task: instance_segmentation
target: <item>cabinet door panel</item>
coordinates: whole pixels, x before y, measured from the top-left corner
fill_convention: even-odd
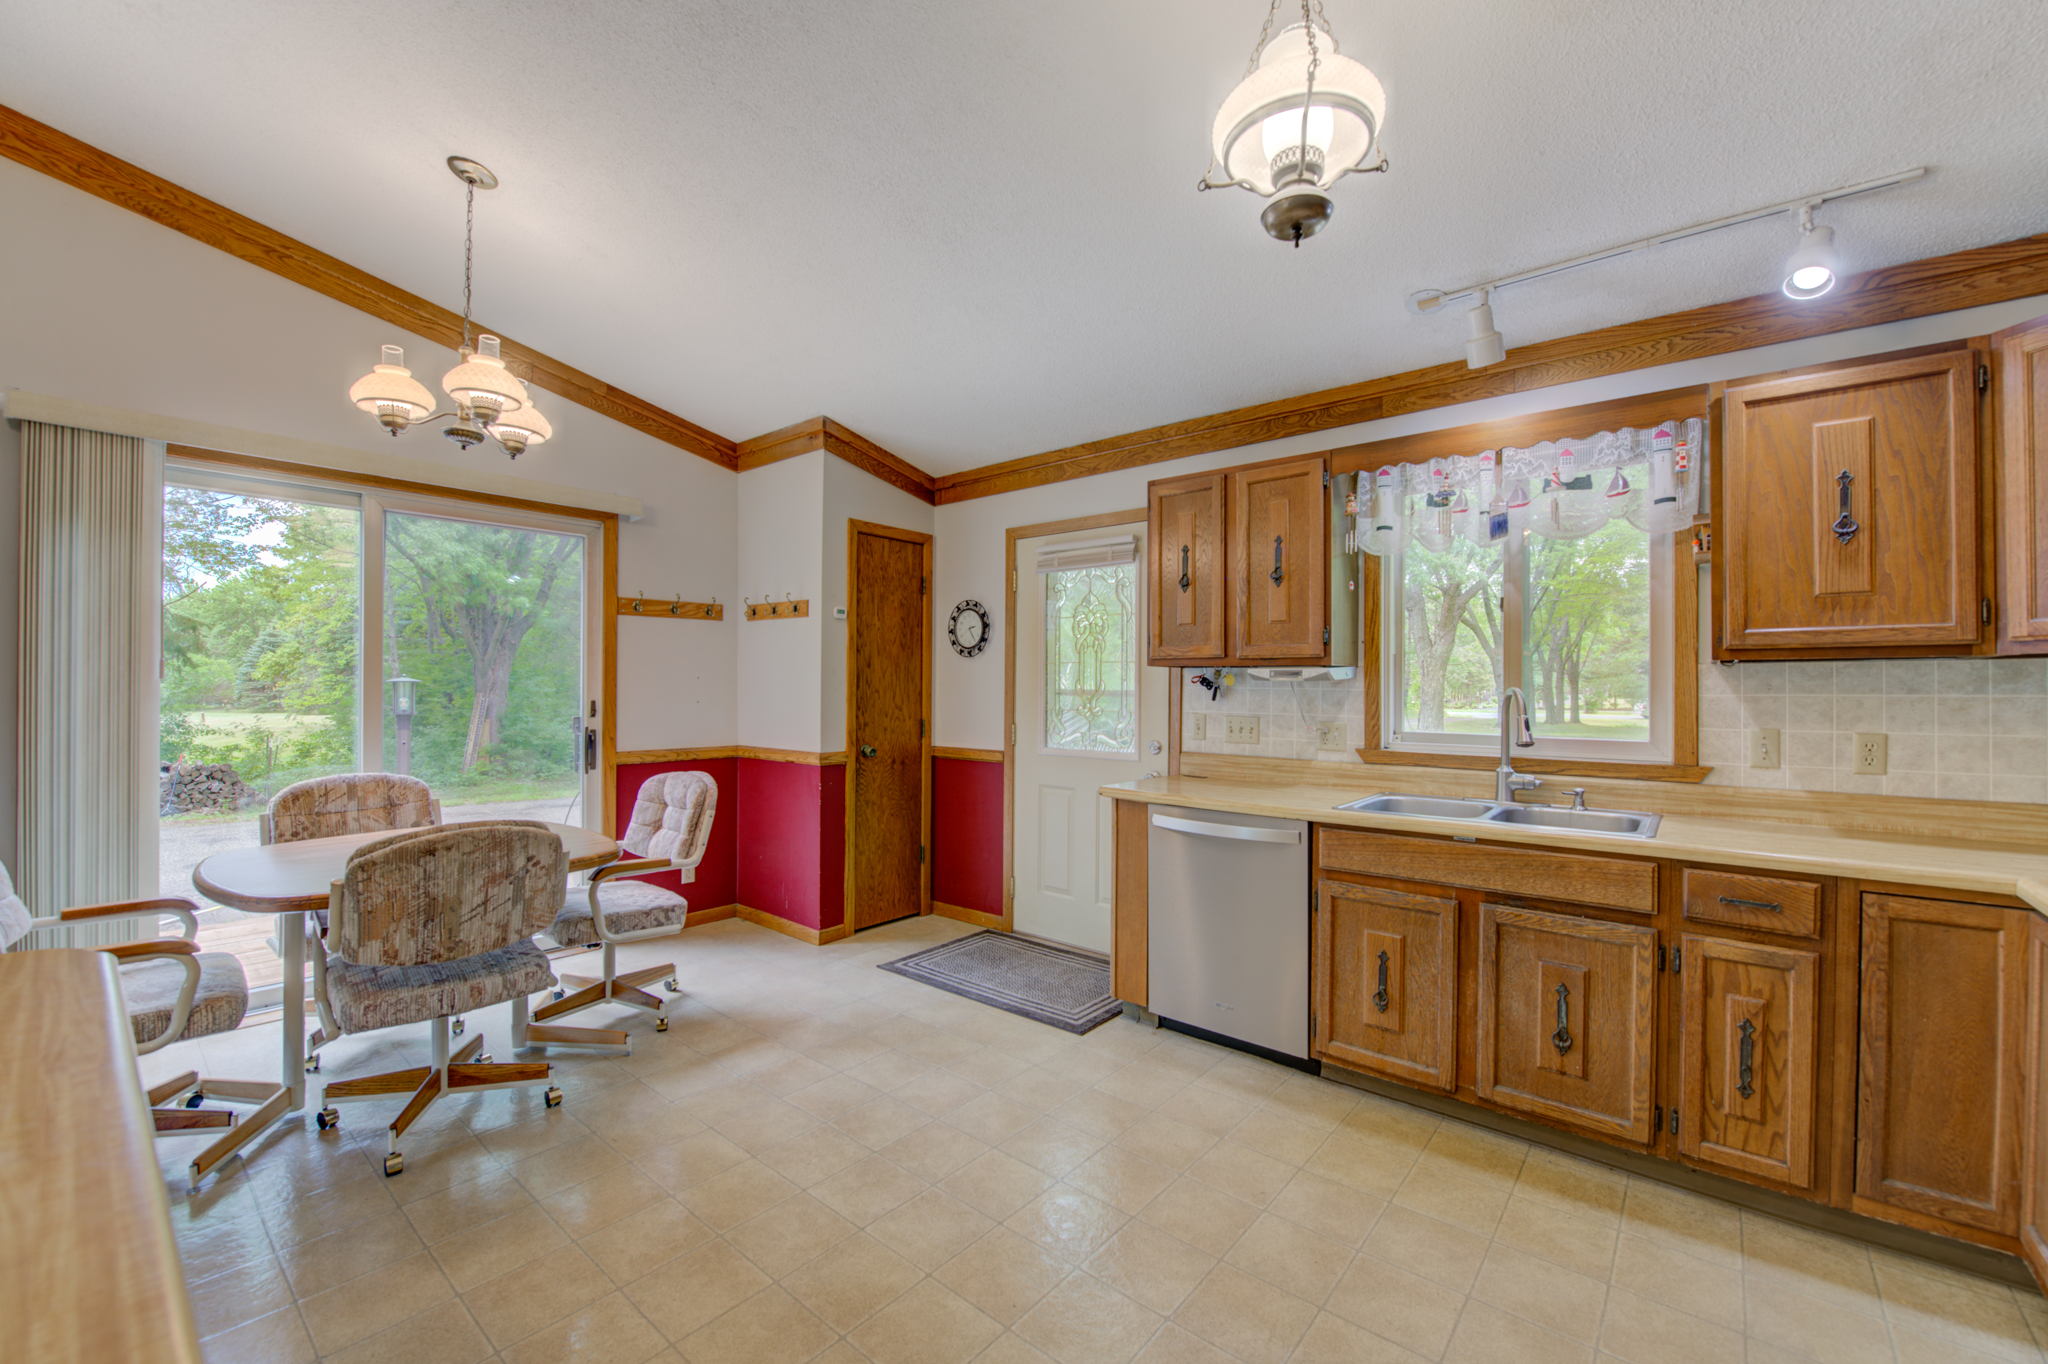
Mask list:
[[[1862,1007],[1860,1033],[1856,1192],[1862,1198],[1994,1232],[2017,1232],[2022,1072],[2025,936],[2018,910],[1887,895],[1866,895],[1863,900]]]
[[[1493,1103],[1625,1141],[1647,1143],[1652,1135],[1653,1021],[1656,933],[1651,928],[1486,903],[1480,905],[1479,994],[1476,1091]]]
[[[1231,580],[1235,591],[1232,630],[1232,657],[1246,661],[1322,661],[1328,659],[1327,624],[1329,510],[1321,458],[1240,470],[1231,474],[1229,495]]]
[[[2003,637],[2014,642],[2048,643],[2048,317],[1998,334],[1999,456],[1998,523],[2004,558],[2001,584]]]
[[[1322,882],[1313,960],[1317,1055],[1333,1063],[1448,1092],[1456,1085],[1457,968],[1457,902],[1451,895],[1427,896],[1336,881]]]
[[[1687,934],[1683,940],[1679,1149],[1687,1158],[1807,1188],[1813,1184],[1820,961],[1817,953]]]
[[[1225,480],[1219,475],[1156,482],[1148,489],[1150,552],[1150,659],[1153,664],[1217,661],[1225,657],[1226,574],[1229,558],[1224,549],[1225,521]]]
[[[1731,387],[1726,394],[1715,571],[1725,650],[1734,654],[1775,650],[1975,644],[1981,636],[1976,409],[1976,352],[1957,351],[1844,367],[1821,374]]]
[[[2043,1073],[2048,1064],[2048,918],[2029,914],[2027,928],[2028,953],[2021,1211],[2020,1247],[2038,1283],[2048,1287],[2048,1073]]]

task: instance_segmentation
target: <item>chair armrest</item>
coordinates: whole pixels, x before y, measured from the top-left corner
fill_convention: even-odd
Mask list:
[[[188,938],[196,936],[198,907],[190,900],[178,897],[155,898],[65,909],[57,917],[61,924],[123,918],[149,918],[153,920],[169,915],[179,919]]]
[[[636,859],[623,859],[598,867],[588,874],[589,882],[594,885],[604,880],[627,876],[639,875],[669,869],[675,864],[665,859],[640,858]]]
[[[95,949],[121,960],[132,960],[156,957],[172,958],[196,956],[201,950],[196,942],[180,939],[154,939],[99,946]]]

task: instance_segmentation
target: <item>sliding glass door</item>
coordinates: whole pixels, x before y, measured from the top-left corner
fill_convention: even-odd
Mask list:
[[[255,817],[279,789],[307,777],[363,770],[409,772],[432,786],[448,818],[521,817],[585,825],[603,808],[596,787],[595,702],[601,690],[594,573],[603,533],[596,523],[330,483],[282,480],[209,465],[173,462],[166,474],[161,739],[160,867],[163,894],[192,896],[191,871],[210,852],[256,841]],[[238,954],[261,998],[273,994],[279,973],[268,920],[206,905],[200,933],[206,947]]]

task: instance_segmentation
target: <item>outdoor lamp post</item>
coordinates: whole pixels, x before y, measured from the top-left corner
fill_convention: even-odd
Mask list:
[[[397,743],[397,770],[400,775],[410,775],[410,762],[411,732],[415,709],[416,691],[418,679],[402,675],[389,679],[392,690],[392,711],[396,725]]]

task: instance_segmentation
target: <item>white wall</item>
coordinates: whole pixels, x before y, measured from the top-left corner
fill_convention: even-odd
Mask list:
[[[822,738],[820,701],[823,575],[830,556],[822,541],[827,465],[838,463],[820,450],[752,470],[739,479],[739,565],[737,591],[729,617],[739,621],[738,668],[745,681],[737,696],[737,741],[744,745],[816,752],[838,748],[837,740]],[[813,602],[809,617],[745,622],[740,597],[781,600],[785,595]]]
[[[394,441],[345,401],[345,390],[377,357],[379,343],[405,343],[412,366],[431,384],[451,352],[14,163],[0,162],[0,386],[419,459],[423,467],[510,471],[550,483],[630,494],[644,500],[647,514],[620,531],[619,570],[622,590],[697,600],[737,600],[737,475],[550,394],[539,395],[557,436],[508,467],[504,454],[485,447],[464,453],[431,431],[416,431]],[[624,750],[733,743],[737,622],[621,622],[618,743]],[[0,758],[11,773],[18,529],[11,429],[0,451],[0,669]],[[12,838],[11,789],[0,794],[0,838]]]
[[[961,598],[977,598],[999,613],[1004,596],[1003,533],[1005,528],[1145,506],[1147,482],[1164,477],[1622,397],[1724,380],[1984,334],[2048,313],[2048,295],[1760,348],[1418,413],[938,507],[935,606],[944,611]],[[1001,748],[1003,732],[1000,638],[979,658],[965,661],[934,639],[935,743],[942,746]],[[997,619],[994,631],[1008,630],[1011,622]]]

